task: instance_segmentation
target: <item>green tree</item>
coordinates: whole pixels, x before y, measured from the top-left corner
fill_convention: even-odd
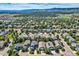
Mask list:
[[[40,50],[38,48],[36,49],[37,53],[37,54],[41,54]]]
[[[31,54],[35,54],[33,53],[35,52],[30,49],[29,53]]]
[[[52,53],[51,52],[50,49],[46,48],[48,49],[45,49],[45,53],[48,54]]]

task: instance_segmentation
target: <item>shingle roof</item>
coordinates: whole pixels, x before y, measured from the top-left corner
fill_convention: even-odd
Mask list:
[[[70,36],[67,36],[67,39],[69,39],[69,41],[77,41],[75,39]]]
[[[3,35],[7,32],[2,31],[1,30],[0,35]]]
[[[53,43],[51,41],[47,41],[49,42],[46,42],[46,47],[48,48],[53,47]]]
[[[37,41],[33,41],[32,40],[31,45],[37,45],[39,43]]]
[[[45,49],[45,42],[41,41],[40,43],[39,41],[39,48],[44,47]]]
[[[4,41],[0,41],[0,47],[2,47],[4,43]]]
[[[30,44],[30,40],[26,40],[24,44],[25,45]]]

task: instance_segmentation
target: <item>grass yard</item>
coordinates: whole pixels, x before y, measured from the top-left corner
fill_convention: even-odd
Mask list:
[[[79,41],[76,42],[79,43]]]
[[[14,35],[12,34],[14,33],[10,33],[6,34],[6,37],[10,39],[12,39]]]
[[[77,42],[78,40],[79,42],[79,37],[75,37]]]
[[[9,33],[5,35],[7,38],[12,39],[14,35],[12,34],[14,33]],[[5,39],[4,38],[4,35],[2,36],[1,34],[0,39],[1,40]]]
[[[0,36],[0,40],[3,40],[4,36]]]

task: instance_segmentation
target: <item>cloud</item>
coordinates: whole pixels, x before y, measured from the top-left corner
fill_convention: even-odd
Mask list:
[[[67,3],[0,3],[0,10],[17,10],[30,9],[42,9],[55,8],[66,8],[79,7],[79,4],[75,4],[69,3],[71,4]]]

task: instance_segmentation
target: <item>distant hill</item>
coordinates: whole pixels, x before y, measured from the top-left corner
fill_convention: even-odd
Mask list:
[[[32,9],[20,10],[0,10],[0,13],[4,12],[2,13],[9,12],[7,13],[12,12],[45,12],[58,11],[74,11],[72,12],[77,11],[75,12],[79,11],[79,8],[51,8],[49,9]]]

